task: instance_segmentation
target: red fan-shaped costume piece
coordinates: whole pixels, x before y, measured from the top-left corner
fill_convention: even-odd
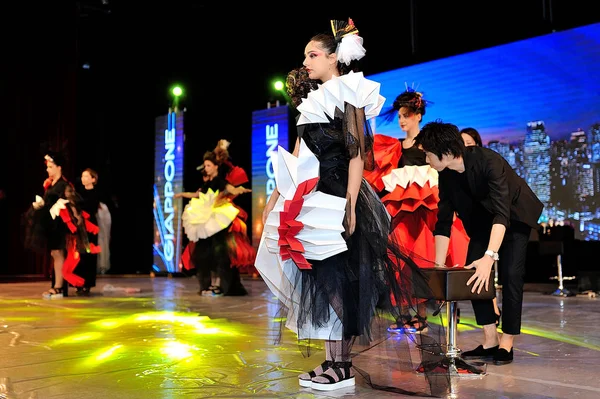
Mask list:
[[[249,182],[249,179],[244,169],[238,166],[230,165],[231,169],[227,175],[226,179],[228,183],[234,186],[238,186]]]
[[[375,161],[375,166],[372,171],[365,171],[363,176],[378,193],[384,190],[384,184],[382,180],[382,177],[389,174],[398,164],[401,157],[402,151],[401,143],[398,139],[383,135],[377,134],[374,137],[373,149]]]

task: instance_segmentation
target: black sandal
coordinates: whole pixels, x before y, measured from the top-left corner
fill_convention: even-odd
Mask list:
[[[302,374],[299,377],[299,385],[302,387],[311,387],[312,385],[312,378],[316,377],[318,375],[313,371],[315,370],[312,370],[304,374],[308,374],[309,378],[310,379],[301,378]],[[326,360],[321,364],[322,372],[324,372],[330,368],[331,368],[334,362],[329,360]]]
[[[355,385],[355,377],[349,373],[352,366],[352,361],[347,362],[334,362],[331,368],[335,373],[338,379],[337,382],[335,378],[328,374],[323,373],[313,378],[311,388],[316,389],[314,390],[329,391],[349,387]],[[324,377],[328,382],[315,382],[315,378]]]

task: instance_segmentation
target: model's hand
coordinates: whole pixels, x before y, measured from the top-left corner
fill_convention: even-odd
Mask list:
[[[347,232],[348,236],[350,236],[354,233],[356,226],[356,215],[354,209],[352,209],[349,213]]]
[[[263,211],[262,216],[262,220],[263,226],[265,225],[267,220],[268,216],[273,209],[275,204],[274,201],[272,204],[270,200],[266,205]]]
[[[246,188],[242,186],[241,186],[237,188],[239,189],[238,194],[242,194],[251,192],[252,190],[248,188]]]
[[[43,207],[45,203],[43,199],[43,198],[38,195],[35,196],[36,201],[32,203],[33,208],[37,210],[42,208]]]

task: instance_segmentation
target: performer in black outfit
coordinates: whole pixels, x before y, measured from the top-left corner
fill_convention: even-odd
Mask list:
[[[428,163],[439,172],[439,207],[435,232],[436,262],[443,263],[446,256],[454,211],[460,217],[470,238],[466,267],[476,269],[474,276],[467,282],[473,292],[495,288],[487,286],[494,261],[498,260],[501,283],[503,288],[502,309],[502,337],[498,337],[496,330],[496,316],[492,299],[472,301],[477,323],[483,326],[485,341],[474,350],[463,352],[463,358],[493,358],[495,364],[510,364],[513,359],[513,343],[515,336],[520,334],[526,254],[529,237],[532,228],[536,228],[544,206],[525,181],[518,175],[501,155],[492,150],[477,146],[466,147],[456,125],[440,122],[430,122],[423,127],[415,142],[426,152]]]

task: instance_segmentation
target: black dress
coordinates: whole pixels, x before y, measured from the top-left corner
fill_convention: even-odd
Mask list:
[[[302,290],[303,306],[296,310],[300,313],[298,319],[299,327],[309,320],[315,326],[326,325],[330,316],[329,307],[333,309],[343,326],[343,337],[363,336],[370,337],[372,319],[382,311],[396,314],[397,310],[394,303],[412,302],[417,289],[420,293],[428,292],[428,284],[413,262],[407,259],[410,266],[406,271],[406,280],[413,283],[402,287],[395,276],[401,272],[396,265],[398,257],[406,258],[389,240],[390,218],[383,204],[367,181],[363,178],[356,202],[355,209],[356,226],[353,234],[345,239],[349,250],[320,261],[311,261],[313,270],[304,270],[299,275],[301,280],[293,284]],[[359,140],[343,129],[343,114],[327,123],[308,124],[299,130],[299,135],[320,162],[319,181],[316,190],[328,194],[340,197],[347,197],[349,164],[351,157],[358,152]]]
[[[71,234],[66,225],[60,217],[52,218],[50,212],[51,207],[60,199],[66,199],[67,195],[67,190],[72,188],[71,184],[63,176],[54,184],[46,187],[43,197],[44,205],[39,209],[30,207],[25,216],[26,229],[25,234],[25,247],[44,254],[48,251],[57,250],[66,250],[67,236]]]

